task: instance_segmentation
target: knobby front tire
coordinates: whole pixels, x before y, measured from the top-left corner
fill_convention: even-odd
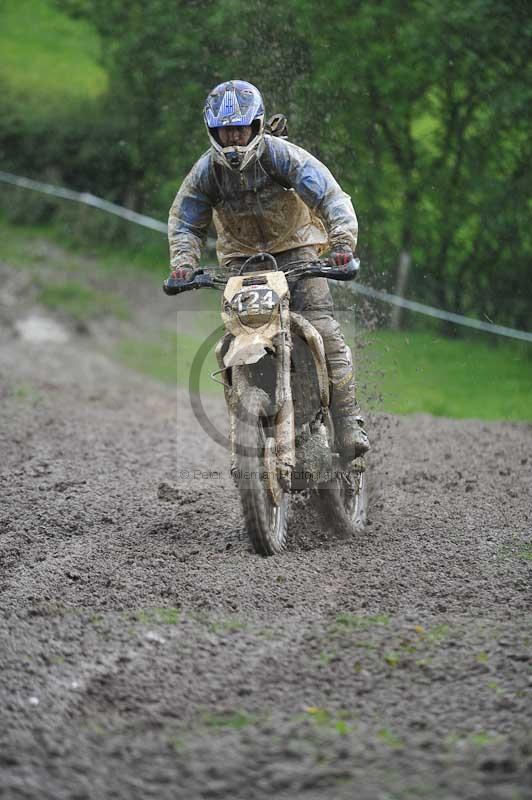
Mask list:
[[[268,395],[261,389],[251,386],[243,393],[237,413],[236,433],[238,476],[238,484],[246,530],[255,551],[262,555],[275,555],[285,547],[287,532],[289,496],[285,491],[281,492],[278,506],[274,502],[268,489],[265,475],[266,469],[264,455],[266,436],[265,426],[269,401]]]

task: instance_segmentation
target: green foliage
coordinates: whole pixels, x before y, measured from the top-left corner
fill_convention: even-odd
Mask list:
[[[421,331],[402,333],[379,331],[370,334],[367,346],[357,354],[359,382],[363,393],[364,406],[397,413],[425,412],[464,418],[531,420],[532,368],[531,348],[524,343],[499,342],[486,334],[478,334],[467,340],[456,340]],[[83,300],[81,315],[101,313],[102,307],[121,318],[129,311],[121,295],[95,296],[93,287],[83,287],[83,299],[75,289],[79,275],[87,272],[88,258],[90,273],[161,268],[166,247],[164,238],[154,233],[135,229],[139,238],[136,248],[112,246],[95,241],[83,249],[59,226],[17,226],[10,224],[0,214],[0,236],[2,240],[2,256],[10,265],[40,273],[42,263],[48,263],[52,253],[54,264],[63,272],[72,273],[72,280],[60,281],[69,285],[57,295],[54,281],[46,281],[50,288],[44,300],[64,308]],[[129,366],[170,384],[188,385],[190,367],[196,353],[217,315],[216,311],[192,315],[196,326],[188,325],[186,334],[162,334],[151,339],[126,338],[117,348],[117,356]],[[209,374],[218,368],[211,350],[202,369],[200,391],[221,393],[221,388],[210,379]],[[213,306],[220,302],[217,294],[204,293]]]
[[[367,262],[393,272],[399,251],[407,251],[414,258],[410,286],[417,297],[457,311],[482,313],[500,321],[506,320],[527,327],[530,311],[527,274],[532,242],[532,234],[527,224],[531,145],[527,132],[532,86],[528,42],[532,29],[532,21],[522,2],[500,4],[495,0],[475,0],[466,4],[453,0],[430,5],[420,0],[405,5],[397,0],[376,4],[355,4],[337,0],[325,7],[306,0],[305,24],[314,41],[313,97],[332,113],[313,119],[315,143],[320,143],[327,162],[333,163],[352,192],[361,217],[361,250]]]
[[[35,120],[50,115],[50,111],[58,112],[63,104],[98,98],[106,90],[106,74],[97,62],[100,50],[100,41],[93,27],[85,21],[74,21],[54,8],[47,0],[3,0],[0,16],[0,48],[2,55],[0,70],[0,79],[23,108],[23,114]]]
[[[166,269],[168,254],[168,245],[165,237],[159,233],[130,223],[95,209],[62,200],[51,199],[38,193],[0,184],[0,234],[2,238],[2,255],[12,266],[39,267],[52,248],[55,263],[65,269],[83,271],[84,259],[88,257],[97,260],[98,266],[108,271],[141,270],[156,272],[158,278]]]
[[[41,176],[50,182],[102,193],[111,198],[126,200],[126,194],[116,176],[129,171],[129,166],[124,170],[124,155],[115,120],[104,113],[103,105],[107,87],[106,73],[98,62],[101,41],[92,25],[84,20],[74,21],[60,12],[47,0],[5,0],[0,11],[0,46],[3,58],[0,69],[0,159],[4,170],[28,176]],[[47,220],[52,217],[56,206],[50,198],[39,198],[26,191],[26,199],[19,204],[11,218],[25,222]]]
[[[413,261],[406,293],[439,306],[527,329],[530,324],[529,264],[532,251],[529,192],[532,158],[528,113],[532,96],[532,63],[529,57],[532,19],[523,0],[456,0],[368,3],[334,0],[326,5],[310,0],[272,0],[267,4],[237,0],[153,0],[149,5],[138,0],[40,0],[6,1],[1,12],[4,65],[1,75],[0,158],[7,169],[90,191],[163,218],[184,174],[207,146],[201,111],[208,90],[227,77],[246,77],[264,92],[268,112],[282,111],[288,114],[292,139],[309,148],[329,166],[352,196],[360,219],[360,252],[370,281],[394,286],[399,253],[407,252]],[[50,217],[50,201],[43,201],[38,212],[42,220]],[[80,235],[98,236],[88,225],[80,225]],[[20,206],[21,219],[31,219],[31,207]],[[119,225],[109,235],[123,236]]]

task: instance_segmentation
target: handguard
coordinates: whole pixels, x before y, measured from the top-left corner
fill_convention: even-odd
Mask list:
[[[305,273],[305,277],[323,277],[334,280],[345,281],[353,280],[356,277],[360,267],[360,259],[354,258],[341,267],[328,261],[321,261],[315,269],[312,265]]]
[[[342,281],[348,281],[352,280],[357,276],[361,261],[357,258],[353,258],[344,265],[340,266],[328,259],[307,263],[303,263],[286,272],[287,278],[293,283],[303,278],[323,277],[328,279]]]
[[[177,280],[171,277],[163,281],[163,290],[166,295],[176,295],[184,292],[206,287],[210,287],[214,286],[212,277],[209,273],[205,273],[203,269],[195,270],[191,279],[183,280]]]

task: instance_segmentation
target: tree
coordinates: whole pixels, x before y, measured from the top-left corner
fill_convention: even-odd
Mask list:
[[[257,6],[237,0],[152,1],[149,6],[139,0],[55,0],[71,12],[88,16],[99,29],[109,86],[95,134],[88,123],[79,158],[98,151],[99,137],[107,144],[92,179],[114,187],[115,197],[157,213],[165,211],[183,176],[207,144],[201,112],[207,92],[222,79],[244,77],[260,86],[270,111],[283,111],[289,115],[291,137],[323,159],[352,195],[361,223],[360,250],[364,260],[393,287],[399,258],[412,262],[408,294],[440,306],[526,327],[530,317],[528,266],[532,247],[529,188],[531,182],[529,121],[532,87],[529,51],[532,23],[524,0],[414,0],[408,4],[395,0],[367,4],[359,0],[332,0],[326,6],[310,0],[276,0]]]
[[[368,257],[391,273],[399,252],[413,253],[414,270],[411,284],[417,296],[458,311],[484,313],[511,322],[525,292],[525,271],[532,240],[526,226],[526,186],[530,179],[530,147],[527,135],[531,88],[528,44],[532,28],[524,3],[503,3],[486,0],[400,3],[396,0],[375,4],[338,0],[326,8],[305,0],[306,26],[314,35],[313,91],[319,105],[329,109],[329,116],[313,132],[326,156],[339,164],[362,212],[362,245]],[[491,290],[494,284],[501,288],[502,269],[512,276],[512,291],[496,295]],[[524,306],[516,316],[523,320]]]

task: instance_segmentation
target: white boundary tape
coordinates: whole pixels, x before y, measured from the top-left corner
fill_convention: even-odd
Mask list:
[[[167,234],[167,225],[148,216],[135,212],[86,192],[81,193],[75,191],[0,171],[0,181],[24,188],[92,206],[125,219],[129,221],[162,233]],[[478,320],[432,307],[415,301],[411,301],[395,295],[373,289],[356,282],[347,284],[360,294],[419,313],[464,326],[487,332],[528,342],[532,342],[532,333]]]
[[[414,301],[407,300],[395,295],[373,289],[356,282],[352,282],[346,285],[352,286],[354,290],[364,295],[420,313],[450,322],[499,335],[532,342],[532,333],[526,332],[471,318],[445,311]]]
[[[135,212],[86,192],[81,193],[75,191],[0,171],[0,180],[13,185],[92,206],[108,212],[127,220],[162,233],[167,233],[167,226],[157,220],[142,214]]]

